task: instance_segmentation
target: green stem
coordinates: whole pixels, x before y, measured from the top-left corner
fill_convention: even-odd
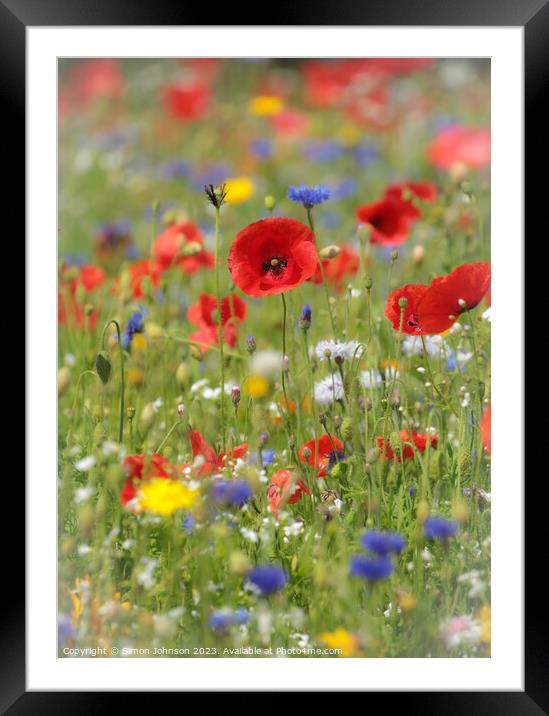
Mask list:
[[[283,306],[283,317],[282,340],[282,365],[281,372],[282,386],[285,404],[285,412],[288,419],[289,414],[289,403],[286,390],[285,373],[286,347],[286,333],[287,311],[287,305],[284,293],[280,293]]]
[[[124,410],[125,389],[124,368],[124,359],[122,346],[120,324],[115,320],[111,320],[106,323],[103,331],[101,345],[103,351],[105,348],[105,339],[107,330],[110,325],[114,324],[116,328],[118,340],[118,348],[120,363],[121,382],[120,399],[120,410],[119,433],[119,443],[123,442]]]
[[[220,382],[221,386],[220,401],[220,412],[221,428],[223,451],[226,452],[226,437],[225,414],[225,378],[224,371],[225,367],[224,362],[223,329],[221,309],[220,274],[219,268],[220,260],[220,240],[219,233],[220,207],[216,207],[215,236],[215,269],[216,291],[219,351],[220,365]]]
[[[421,339],[425,362],[427,369],[430,381],[433,388],[443,402],[445,406],[449,408],[456,417],[459,418],[458,414],[455,410],[448,402],[444,396],[435,384],[433,374],[431,368],[424,335],[420,335]]]
[[[319,254],[318,259],[318,264],[319,266],[327,304],[334,340],[336,340],[336,326],[331,303],[328,286],[322,261]],[[308,222],[312,232],[315,233],[314,223],[312,216],[311,208],[307,208],[307,212]]]

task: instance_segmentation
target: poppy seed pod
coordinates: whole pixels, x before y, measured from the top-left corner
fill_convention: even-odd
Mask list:
[[[112,366],[110,357],[108,351],[102,350],[97,354],[95,362],[96,371],[100,378],[103,384],[107,384],[110,378]]]

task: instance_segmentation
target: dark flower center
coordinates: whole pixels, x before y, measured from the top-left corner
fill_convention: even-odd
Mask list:
[[[407,318],[406,323],[408,327],[415,328],[419,327],[419,323],[416,318],[414,314],[410,314]]]
[[[288,264],[287,258],[278,255],[274,255],[262,264],[262,268],[265,273],[268,273],[275,278],[280,278],[283,274]]]

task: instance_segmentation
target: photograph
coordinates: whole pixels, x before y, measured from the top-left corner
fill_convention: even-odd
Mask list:
[[[491,653],[491,251],[491,67],[490,58],[156,58],[58,58],[58,502],[58,658],[489,658]]]

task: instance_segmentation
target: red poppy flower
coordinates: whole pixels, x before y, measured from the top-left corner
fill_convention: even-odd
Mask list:
[[[322,265],[327,282],[333,285],[337,292],[343,288],[343,284],[346,277],[355,275],[358,271],[360,263],[360,259],[358,253],[351,247],[343,245],[339,254],[335,258],[322,260]],[[319,264],[311,280],[317,284],[322,283],[322,273]]]
[[[430,285],[409,284],[392,292],[387,300],[385,314],[391,321],[395,330],[399,330],[401,309],[399,305],[399,298],[407,298],[402,329],[403,333],[414,335],[420,335],[441,333],[450,328],[463,311],[473,309],[482,300],[490,286],[491,276],[490,264],[486,262],[463,264],[447,275],[434,279]]]
[[[122,505],[127,508],[131,509],[131,501],[137,497],[138,491],[138,486],[141,481],[156,477],[167,478],[174,474],[174,468],[168,460],[158,453],[152,455],[140,454],[134,454],[126,456],[123,461],[123,465],[128,475],[120,494],[120,500]]]
[[[331,437],[327,434],[323,434],[316,441],[313,439],[303,444],[298,451],[298,456],[301,462],[304,462],[313,467],[319,468],[318,477],[322,477],[326,476],[328,469],[343,458],[343,452],[344,446],[343,442],[334,436]],[[310,454],[308,458],[304,456],[303,451],[306,449],[310,450]],[[318,456],[316,448],[318,443]]]
[[[371,128],[377,130],[386,130],[392,127],[395,123],[397,119],[397,114],[389,94],[383,86],[374,86],[365,92],[362,88],[356,93],[348,103],[346,107],[346,113],[349,119],[357,123],[364,128]]]
[[[86,312],[77,299],[76,295],[79,288],[83,289],[86,293],[91,293],[104,283],[106,276],[105,271],[99,267],[90,264],[79,267],[77,276],[72,278],[68,283],[62,284],[70,267],[64,268],[61,275],[62,289],[58,294],[58,320],[59,324],[82,328],[88,326],[93,329],[98,317],[98,310],[93,310],[90,316],[86,316]]]
[[[197,303],[190,306],[187,312],[187,317],[189,321],[201,329],[189,336],[190,340],[196,341],[201,351],[206,352],[210,346],[218,344],[218,320],[216,315],[217,303],[215,295],[201,294]],[[246,302],[235,293],[221,299],[221,318],[224,342],[233,348],[236,344],[236,326],[246,318]]]
[[[481,422],[481,431],[482,443],[484,448],[487,453],[491,453],[491,402],[487,407],[482,417]]]
[[[232,461],[243,457],[246,453],[248,449],[248,443],[238,445],[226,452],[222,452],[217,455],[214,449],[204,438],[198,430],[192,430],[190,433],[191,446],[193,457],[202,456],[205,462],[195,470],[195,474],[199,476],[206,476],[220,471],[226,466],[228,461]]]
[[[183,248],[190,244],[203,245],[203,237],[199,229],[192,222],[178,222],[170,225],[155,239],[153,251],[155,258],[162,272],[174,266],[179,266],[186,274],[191,275],[197,272],[200,267],[214,268],[214,256],[203,248],[191,256],[182,256]]]
[[[274,132],[280,135],[291,137],[298,137],[304,135],[310,127],[310,119],[308,115],[300,111],[287,108],[269,117],[269,121]]]
[[[130,284],[135,298],[142,298],[144,295],[142,285],[142,281],[146,276],[150,277],[152,288],[158,288],[160,281],[160,266],[155,262],[151,263],[147,260],[139,260],[129,266],[130,280]]]
[[[275,515],[283,504],[294,504],[300,500],[303,492],[308,496],[312,494],[302,479],[294,483],[294,471],[282,469],[277,471],[272,477],[272,481],[267,491],[267,495],[270,500],[270,508]]]
[[[428,148],[428,158],[434,166],[441,169],[449,169],[456,165],[460,164],[473,169],[481,168],[489,164],[491,159],[491,135],[489,129],[463,126],[453,126],[442,131],[431,143]]]
[[[304,224],[291,218],[267,218],[251,224],[239,232],[229,251],[228,260],[229,270],[236,285],[247,295],[263,296],[281,293],[294,288],[312,276],[317,268],[318,258],[313,232]]]
[[[122,95],[124,80],[119,68],[119,64],[116,59],[102,58],[100,59],[91,59],[77,62],[73,67],[69,76],[68,89],[70,95],[77,104],[85,104],[94,100],[99,97],[118,98]]]
[[[371,204],[363,205],[357,209],[357,216],[360,222],[371,227],[370,243],[391,246],[398,246],[407,240],[412,222],[418,218],[420,214],[417,208],[410,203],[394,196],[389,196]]]
[[[164,103],[171,116],[179,120],[184,121],[196,120],[205,114],[208,108],[210,101],[210,92],[206,85],[199,81],[192,81],[192,82],[169,85],[164,89]]]
[[[400,430],[400,438],[403,444],[401,445],[397,455],[397,461],[400,462],[404,459],[409,459],[413,458],[415,453],[414,449],[423,454],[427,447],[428,440],[432,448],[436,448],[438,441],[438,436],[425,433],[419,433],[413,429],[411,433],[406,430]],[[385,444],[384,436],[379,435],[376,439],[377,445],[381,452],[382,459],[386,459],[393,460],[395,457],[395,453],[388,440]]]
[[[384,198],[394,198],[404,200],[403,194],[407,191],[411,193],[418,198],[424,201],[431,201],[436,199],[438,193],[436,185],[430,182],[403,182],[401,183],[394,183],[388,186],[384,194]]]

